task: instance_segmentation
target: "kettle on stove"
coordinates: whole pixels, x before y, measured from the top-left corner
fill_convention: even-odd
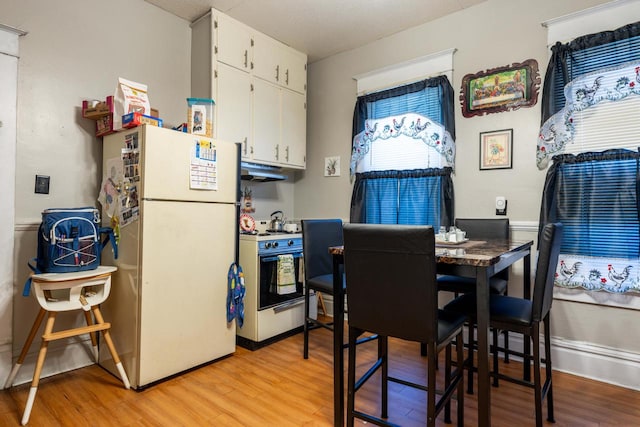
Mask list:
[[[270,215],[271,217],[269,229],[269,231],[278,232],[282,232],[284,227],[285,221],[285,219],[282,211],[279,210],[274,212]],[[280,215],[278,218],[278,214]]]

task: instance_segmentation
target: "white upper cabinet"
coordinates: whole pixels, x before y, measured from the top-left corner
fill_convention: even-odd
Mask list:
[[[281,129],[280,125],[281,105],[280,93],[281,89],[275,85],[260,79],[253,79],[253,128],[252,136],[254,144],[253,160],[265,162],[269,164],[278,164],[283,163],[284,156],[281,151]]]
[[[254,48],[253,53],[254,67],[253,72],[255,76],[283,87],[302,93],[306,92],[306,64],[307,60],[306,55],[295,50],[263,34],[256,33],[254,36]]]
[[[281,127],[282,131],[281,146],[282,153],[284,156],[281,161],[292,166],[304,168],[306,164],[306,97],[302,94],[284,89],[281,92]]]
[[[251,70],[252,52],[252,34],[253,30],[249,27],[223,14],[217,14],[214,18],[214,26],[215,30],[214,43],[214,55],[217,61],[248,72]]]
[[[215,102],[214,137],[221,140],[242,143],[242,160],[304,170],[306,163],[306,55],[291,48],[213,9],[211,15],[192,23],[192,96],[213,98]]]
[[[218,63],[217,76],[214,81],[217,91],[215,112],[216,116],[215,122],[217,131],[216,138],[222,140],[242,143],[241,154],[243,159],[251,159],[253,147],[251,137],[252,94],[251,89],[251,78],[249,74],[223,63]]]

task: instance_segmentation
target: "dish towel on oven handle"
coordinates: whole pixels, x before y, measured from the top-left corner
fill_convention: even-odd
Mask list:
[[[278,255],[277,268],[277,295],[283,295],[290,294],[296,292],[295,271],[295,266],[293,254],[286,254],[284,255]]]
[[[235,317],[238,327],[243,327],[244,313],[244,297],[246,292],[242,268],[234,262],[231,265],[228,272],[228,284],[227,307],[227,321],[231,323]]]

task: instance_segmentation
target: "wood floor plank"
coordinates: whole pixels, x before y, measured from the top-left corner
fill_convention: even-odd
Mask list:
[[[234,355],[167,380],[140,391],[125,390],[118,378],[95,365],[41,380],[29,425],[39,427],[80,426],[155,427],[159,426],[284,427],[323,427],[333,425],[333,382],[332,337],[330,331],[319,329],[311,332],[309,360],[302,359],[302,333],[252,352],[239,347]],[[640,392],[622,388],[559,372],[554,372],[555,427],[573,427],[640,426]],[[501,380],[500,386],[492,389],[492,423],[493,427],[534,426],[535,422],[533,391]],[[406,427],[425,425],[425,393],[393,382],[390,386],[389,420]],[[421,357],[417,344],[391,339],[390,344],[390,374],[422,383],[426,377],[426,359]],[[0,392],[0,426],[19,426],[30,384],[24,384]],[[365,385],[358,394],[357,405],[361,409],[380,413],[379,379],[374,377],[371,384]],[[465,426],[477,426],[477,393],[465,396]],[[377,347],[375,342],[359,346],[357,365],[362,373],[367,363],[375,358]],[[523,366],[513,360],[510,364],[500,363],[501,372],[519,375]],[[445,426],[441,414],[437,424]],[[455,423],[455,404],[451,414]],[[546,419],[546,401],[543,414]]]

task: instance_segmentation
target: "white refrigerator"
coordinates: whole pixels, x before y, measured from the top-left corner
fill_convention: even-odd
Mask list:
[[[118,259],[114,259],[108,247],[103,253],[102,263],[119,267],[113,277],[111,294],[101,307],[105,320],[111,323],[111,334],[116,348],[133,387],[142,388],[155,382],[235,352],[235,322],[226,320],[227,276],[230,265],[237,260],[238,237],[239,149],[235,143],[219,141],[148,125],[103,137],[103,183],[101,193],[103,205],[103,225],[114,225],[109,216],[117,218],[119,230]],[[101,344],[98,363],[116,375],[117,371],[107,348]]]

